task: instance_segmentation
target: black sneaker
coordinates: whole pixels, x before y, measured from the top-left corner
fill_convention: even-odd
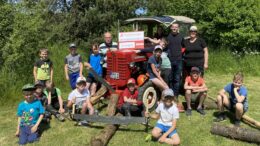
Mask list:
[[[212,120],[215,122],[221,122],[226,120],[226,118],[225,114],[222,113],[220,114],[219,115],[216,119]]]
[[[240,120],[235,119],[237,120],[234,121],[234,125],[238,127],[240,126]]]
[[[202,115],[205,115],[206,114],[204,110],[202,108],[198,108],[197,111],[198,112]]]
[[[186,115],[189,116],[193,115],[192,114],[192,109],[187,109],[186,111]]]
[[[59,121],[64,122],[65,120],[65,118],[60,114],[56,114],[56,117]]]
[[[79,126],[89,126],[89,123],[85,120],[83,120],[79,122],[78,125]]]

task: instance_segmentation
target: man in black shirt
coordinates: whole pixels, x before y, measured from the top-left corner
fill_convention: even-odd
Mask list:
[[[171,62],[172,70],[172,83],[171,88],[173,89],[175,97],[178,98],[179,93],[179,89],[182,70],[182,49],[184,46],[184,39],[179,32],[179,24],[175,23],[174,22],[171,26],[171,28],[172,32],[168,35],[167,39],[168,43],[167,50],[168,48],[168,56]]]

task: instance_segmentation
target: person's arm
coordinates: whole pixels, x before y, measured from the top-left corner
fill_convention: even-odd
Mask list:
[[[159,44],[160,43],[160,39],[156,40],[158,39],[153,39],[149,37],[146,37],[144,38],[151,42],[155,44]]]
[[[38,119],[36,123],[31,129],[31,133],[35,133],[37,131],[38,127],[41,122],[43,118],[43,114],[41,114]]]
[[[145,116],[148,117],[152,118],[153,119],[159,119],[160,118],[160,114],[158,113],[151,113],[153,114],[149,113],[145,113]]]
[[[81,78],[83,76],[82,72],[83,74],[83,65],[81,56],[79,57],[80,69],[79,74]]]
[[[53,82],[53,67],[51,67],[50,70],[50,81]]]
[[[63,107],[63,99],[62,98],[60,89],[56,88],[56,91],[58,96],[59,108],[60,106],[59,111],[59,113],[64,113],[65,111]]]
[[[204,92],[208,90],[208,88],[207,88],[205,83],[204,82],[202,86],[199,86],[194,89],[193,88],[193,92]]]
[[[37,80],[37,66],[34,66],[33,71],[34,79],[35,83]]]
[[[132,99],[131,99],[126,96],[123,97],[124,101],[125,102],[132,103]]]
[[[19,136],[20,129],[20,125],[21,117],[18,117],[17,129],[15,135],[15,136]]]
[[[237,102],[242,103],[244,101],[245,97],[244,95],[239,95],[238,90],[240,89],[236,87],[234,89],[234,93],[237,100]]]
[[[161,77],[154,64],[151,63],[150,65],[151,65],[152,70],[155,75],[159,80],[163,80]]]
[[[184,88],[186,90],[192,90],[196,88],[193,86],[188,85],[188,81],[185,81]]]
[[[176,125],[177,121],[176,119],[173,119],[172,124],[172,126],[160,137],[158,141],[160,142],[164,142],[168,135],[176,129]]]
[[[51,103],[51,92],[50,91],[46,93],[48,93],[47,101],[48,99],[48,105],[52,104]]]
[[[208,69],[208,48],[206,46],[204,49],[204,69]]]

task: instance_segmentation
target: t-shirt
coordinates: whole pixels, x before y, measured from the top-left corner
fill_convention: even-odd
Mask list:
[[[224,88],[224,89],[228,94],[229,92],[229,97],[231,100],[232,104],[238,103],[237,102],[237,100],[234,93],[234,87],[233,83],[231,83],[227,84]],[[243,102],[243,103],[248,102],[247,99],[248,101],[247,96],[247,89],[243,86],[242,85],[238,91],[238,93],[240,96],[244,96],[245,98]]]
[[[162,63],[161,58],[159,58],[158,62],[153,54],[149,59],[148,62],[147,67],[147,71],[150,77],[150,79],[156,78],[156,76],[153,72],[151,66],[151,64],[154,64],[156,69],[159,70],[160,70],[161,65]]]
[[[80,55],[78,54],[72,55],[70,54],[66,56],[64,62],[66,64],[68,64],[68,68],[69,74],[79,72],[80,70],[80,63],[82,63],[82,59]]]
[[[53,65],[52,61],[50,59],[44,60],[38,59],[40,60],[38,60],[35,62],[34,67],[37,67],[37,80],[49,80],[50,78],[50,71]]]
[[[170,68],[171,70],[171,64],[170,60],[167,55],[169,55],[165,52],[162,52],[161,56],[162,60],[161,68]]]
[[[36,95],[38,94],[34,93],[35,99],[40,101],[43,106],[45,106],[47,103],[47,98],[46,94],[42,93],[41,95]]]
[[[36,124],[38,119],[40,115],[44,113],[45,111],[40,101],[38,100],[34,100],[33,102],[29,103],[28,103],[25,101],[21,102],[18,107],[17,114],[18,117],[21,117],[20,126],[31,126]]]
[[[186,77],[185,82],[187,82],[189,86],[193,86],[198,87],[203,85],[204,83],[204,82],[203,78],[199,77],[198,80],[194,82],[191,78],[191,76],[187,76],[189,77]]]
[[[182,34],[177,34],[175,35],[171,33],[170,33],[167,38],[168,44],[167,46],[168,56],[171,62],[179,60],[182,60],[182,47],[184,47],[184,38],[180,35]]]
[[[54,103],[58,102],[58,97],[61,96],[61,92],[60,89],[55,87],[51,92],[51,99],[52,103]],[[44,94],[48,97],[49,92],[45,89],[44,92]]]
[[[72,100],[75,96],[76,97],[76,101],[75,104],[77,105],[81,105],[83,101],[87,100],[88,99],[90,94],[89,95],[89,90],[85,88],[81,94],[77,89],[75,89],[69,94],[68,99],[68,100]]]
[[[106,54],[108,50],[115,51],[118,49],[118,44],[115,42],[110,43],[112,44],[108,44],[104,43],[100,44],[99,48],[100,50],[101,55],[102,53],[102,63],[104,68],[107,68],[107,62],[106,64],[107,58]]]
[[[124,103],[124,97],[126,96],[128,98],[132,99],[136,99],[137,100],[137,104],[138,106],[142,105],[142,101],[138,100],[138,90],[135,90],[133,95],[132,93],[131,95],[131,93],[127,87],[123,92],[119,99],[118,103],[118,107],[121,107]]]
[[[196,42],[191,43],[190,40],[190,39],[185,40],[184,43],[186,49],[185,52],[184,56],[184,60],[187,66],[203,66],[204,64],[204,48],[208,47],[207,46],[205,40],[201,38],[198,38],[194,41]]]
[[[172,122],[174,119],[178,119],[179,117],[179,112],[175,104],[174,103],[171,107],[167,108],[165,107],[164,103],[160,103],[156,109],[156,111],[155,109],[156,113],[160,114],[160,120],[159,118],[158,123],[162,124],[166,126],[172,126]]]
[[[95,72],[100,76],[102,76],[102,71],[101,60],[102,58],[100,53],[98,54],[94,54],[92,53],[89,57],[89,62]],[[93,76],[90,72],[89,75],[89,76]]]

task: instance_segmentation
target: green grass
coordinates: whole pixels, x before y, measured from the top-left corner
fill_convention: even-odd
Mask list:
[[[189,121],[184,113],[181,113],[177,124],[178,130],[181,140],[182,146],[216,146],[214,145],[223,146],[252,146],[257,145],[214,135],[210,133],[213,117],[215,110],[207,110],[207,115],[203,118],[194,110],[191,121]],[[31,145],[68,145],[88,145],[91,137],[97,134],[102,130],[103,126],[102,124],[94,124],[96,128],[78,127],[74,127],[74,122],[68,121],[61,123],[54,119],[51,122],[50,128],[44,132],[39,142]],[[140,125],[130,125],[128,126],[121,126],[120,128],[112,138],[109,143],[109,146],[156,146],[161,144],[155,142],[145,142],[144,140],[147,134],[144,131],[144,126]],[[14,135],[16,128],[16,112],[17,104],[6,106],[2,106],[0,114],[0,146],[6,146],[17,145],[18,139]],[[258,92],[260,89],[259,82],[260,84],[260,77],[245,75],[245,84],[249,91],[249,110],[246,114],[259,121],[260,121],[260,114],[259,110],[260,100]],[[223,88],[226,84],[232,80],[232,74],[222,74],[222,75],[210,73],[206,73],[205,77],[207,85],[209,88],[209,96],[215,97],[219,89]],[[254,130],[255,129],[243,123],[241,126],[247,128]],[[228,120],[221,124],[227,125],[231,124],[229,120]],[[152,120],[151,122],[153,126],[156,121]],[[67,93],[63,93],[65,99]]]

